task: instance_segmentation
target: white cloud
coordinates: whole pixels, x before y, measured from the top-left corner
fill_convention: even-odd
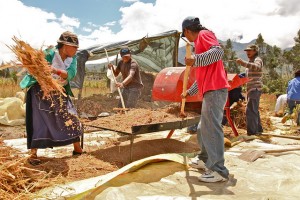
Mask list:
[[[85,32],[92,32],[92,29],[87,27],[84,27],[81,29]]]
[[[56,44],[57,39],[63,31],[68,30],[73,31],[74,27],[78,27],[80,22],[76,19],[68,17],[63,15],[59,18],[56,17],[54,13],[49,13],[42,10],[38,8],[24,6],[22,2],[15,0],[0,0],[0,23],[1,27],[0,42],[0,63],[3,60],[7,62],[14,59],[13,55],[10,50],[6,45],[13,45],[12,37],[15,36],[29,43],[36,48],[41,48],[43,44],[47,46],[51,44]]]
[[[79,20],[75,18],[72,18],[68,17],[64,14],[61,14],[63,15],[59,18],[59,22],[60,21],[62,26],[65,27],[69,27],[67,28],[66,29],[75,27],[78,28],[80,24]]]
[[[116,23],[116,21],[111,21],[113,22],[108,22],[105,24],[103,25],[108,26],[114,26]]]
[[[173,29],[181,30],[181,22],[187,16],[198,16],[202,24],[216,33],[217,37],[222,40],[233,39],[238,35],[243,35],[241,42],[248,42],[256,38],[261,33],[266,42],[271,45],[275,45],[284,48],[294,45],[293,37],[295,37],[300,27],[300,4],[295,3],[299,0],[293,0],[295,7],[291,7],[289,2],[282,0],[242,0],[233,0],[229,1],[217,0],[204,1],[200,0],[190,0],[183,4],[181,0],[157,0],[155,5],[138,2],[127,7],[119,9],[122,13],[122,18],[120,22],[123,30],[118,34],[127,35],[133,37],[139,36],[140,37],[147,34],[153,34]],[[289,15],[286,13],[294,13]]]
[[[140,0],[123,0],[123,2],[127,2],[130,3],[134,2],[138,2]]]
[[[121,18],[118,22],[113,21],[100,25],[96,25],[91,22],[81,27],[80,20],[64,14],[58,18],[54,13],[49,13],[40,9],[31,7],[24,6],[20,1],[14,0],[0,0],[0,23],[2,30],[0,36],[0,63],[2,59],[7,60],[11,55],[10,50],[4,45],[13,43],[11,39],[13,35],[19,36],[24,40],[29,42],[35,47],[39,47],[44,43],[45,45],[54,44],[61,33],[66,30],[74,31],[79,28],[89,35],[79,35],[80,44],[80,48],[85,48],[100,43],[114,42],[123,40],[140,38],[147,35],[151,35],[170,30],[177,30],[181,31],[181,22],[187,16],[198,16],[203,25],[214,32],[220,40],[235,39],[238,35],[243,35],[241,42],[248,42],[255,38],[261,33],[266,42],[272,45],[276,45],[282,48],[290,47],[294,45],[294,40],[300,27],[300,5],[297,0],[242,0],[232,0],[228,1],[220,0],[212,0],[208,1],[200,0],[188,0],[184,2],[181,0],[156,0],[155,4],[132,1],[128,6],[120,8]],[[121,26],[121,30],[116,33],[112,31],[112,27],[117,24]]]

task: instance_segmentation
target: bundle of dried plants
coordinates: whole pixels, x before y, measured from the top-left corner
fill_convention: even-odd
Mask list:
[[[21,67],[26,68],[29,73],[30,74],[35,78],[40,85],[42,90],[44,94],[44,98],[47,98],[51,96],[51,93],[54,93],[58,91],[64,95],[65,95],[65,92],[63,87],[59,84],[57,80],[53,79],[51,73],[51,68],[45,58],[42,49],[37,50],[37,49],[32,48],[30,45],[14,36],[12,39],[16,44],[8,47],[13,51],[16,56],[18,61],[21,62]]]

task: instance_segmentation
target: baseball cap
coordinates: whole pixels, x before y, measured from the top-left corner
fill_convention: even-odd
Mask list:
[[[77,35],[69,31],[66,31],[62,33],[57,41],[59,43],[60,43],[71,46],[79,47],[79,43]]]
[[[121,57],[126,56],[130,56],[131,54],[131,52],[129,48],[127,47],[123,47],[120,49],[120,53]]]
[[[181,37],[185,37],[184,33],[184,29],[189,27],[196,26],[200,25],[200,21],[198,17],[188,16],[190,17],[186,17],[183,21],[182,24],[182,32]]]
[[[259,47],[257,45],[253,44],[248,46],[247,47],[247,48],[243,50],[246,51],[251,51],[252,50],[258,52],[259,51]]]

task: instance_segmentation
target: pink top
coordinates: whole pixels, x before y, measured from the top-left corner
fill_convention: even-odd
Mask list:
[[[206,91],[217,90],[225,88],[229,88],[230,86],[227,80],[227,76],[224,68],[222,60],[220,60],[216,62],[206,66],[198,67],[196,65],[196,78],[198,85],[199,93],[201,97],[202,98]],[[213,46],[220,46],[219,42],[218,41],[213,32],[212,32],[208,30],[204,30],[200,31],[196,40],[194,41],[195,45],[195,54],[199,54],[203,53],[207,51]]]

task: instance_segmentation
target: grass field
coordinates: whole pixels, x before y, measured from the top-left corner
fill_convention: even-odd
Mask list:
[[[105,79],[100,79],[102,80],[86,80],[83,87],[82,92],[82,97],[85,97],[90,96],[94,94],[104,94],[109,93],[109,89],[106,84],[107,84]],[[22,90],[19,85],[19,84],[20,79],[16,84],[13,79],[9,78],[0,78],[0,98],[13,97],[17,94],[15,93],[18,92],[22,91]],[[79,92],[79,89],[72,89],[73,93],[74,93],[75,97],[77,97]],[[24,92],[26,92],[25,89]]]

